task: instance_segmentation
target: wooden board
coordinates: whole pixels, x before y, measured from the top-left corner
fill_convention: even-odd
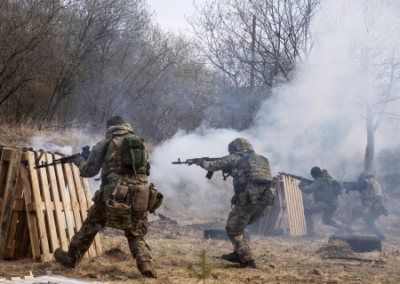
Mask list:
[[[2,165],[7,159],[9,161],[8,170],[5,183],[2,199],[3,200],[2,205],[0,219],[0,258],[3,259],[5,255],[6,251],[9,234],[10,230],[13,230],[16,225],[17,224],[11,223],[13,215],[12,206],[15,196],[18,175],[19,173],[19,167],[21,159],[22,150],[13,150],[9,148],[3,148],[2,152],[1,161]],[[12,226],[13,228],[9,227]]]
[[[44,167],[39,169],[35,169],[36,164],[51,163],[60,156],[47,153],[28,151],[22,152],[21,150],[12,148],[4,148],[0,162],[0,212],[1,229],[0,234],[0,256],[4,257],[13,258],[32,256],[35,261],[39,260],[46,262],[53,260],[53,252],[57,247],[67,250],[73,236],[81,227],[91,205],[91,198],[89,184],[87,179],[80,177],[78,168],[72,164],[68,164]],[[85,257],[94,257],[101,254],[101,245],[99,236],[96,236],[93,243]]]
[[[307,234],[304,214],[304,210],[302,196],[300,189],[298,187],[299,181],[295,179],[284,176],[279,177],[283,180],[286,203],[287,208],[288,212],[289,225],[290,229],[290,236],[299,236]]]
[[[282,234],[286,236],[299,236],[307,234],[306,227],[302,194],[298,187],[299,181],[285,176],[280,175],[280,176],[274,178],[274,187],[276,191],[276,195],[274,205],[268,208],[260,222],[258,234],[262,235],[275,234]]]

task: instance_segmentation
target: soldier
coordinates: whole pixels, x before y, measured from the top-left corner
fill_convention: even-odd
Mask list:
[[[338,206],[338,197],[340,189],[338,191],[334,190],[333,184],[338,182],[333,180],[326,170],[321,171],[320,167],[313,167],[311,170],[311,176],[315,179],[311,184],[303,181],[300,182],[299,187],[302,192],[306,194],[314,193],[314,199],[315,203],[310,204],[304,208],[304,213],[306,221],[307,233],[306,237],[316,237],[314,226],[313,214],[323,212],[322,221],[325,225],[332,226],[336,228],[347,232],[351,232],[351,229],[332,217]]]
[[[359,176],[359,181],[355,182],[344,182],[344,186],[346,189],[346,194],[350,191],[359,191],[361,198],[362,206],[358,206],[353,209],[351,218],[349,219],[347,223],[349,226],[356,220],[361,217],[362,217],[364,221],[372,232],[381,240],[385,239],[386,237],[382,231],[376,226],[375,222],[382,214],[388,217],[388,213],[382,188],[375,177],[370,172],[364,171]]]
[[[135,135],[130,124],[125,122],[120,116],[113,116],[107,122],[107,131],[104,139],[95,145],[86,162],[80,155],[72,162],[78,166],[82,177],[92,177],[98,174],[101,168],[102,183],[100,188],[93,197],[94,204],[90,207],[87,217],[79,231],[73,236],[67,252],[58,247],[53,254],[57,262],[68,268],[75,268],[92,243],[94,238],[98,231],[106,226],[124,230],[132,255],[136,260],[137,266],[142,275],[146,277],[155,278],[155,274],[151,262],[152,255],[149,247],[146,243],[144,237],[147,233],[148,225],[147,214],[149,198],[149,188],[147,184],[149,172],[149,167],[147,163],[148,156],[142,139]],[[133,158],[129,147],[126,155],[126,141],[135,141],[139,144]],[[134,158],[141,161],[140,166],[133,166],[132,162]],[[126,162],[127,154],[129,162]]]
[[[256,264],[252,256],[249,246],[246,242],[244,236],[244,231],[246,226],[256,221],[265,210],[267,206],[272,205],[274,197],[272,186],[272,179],[268,159],[255,153],[252,146],[249,141],[243,138],[237,138],[229,144],[228,149],[230,155],[223,157],[216,161],[206,161],[202,159],[197,160],[197,164],[208,171],[216,171],[221,170],[225,173],[232,175],[235,194],[231,201],[233,208],[229,214],[226,227],[227,234],[234,247],[234,252],[229,254],[225,254],[220,257],[223,259],[232,262],[239,263],[241,267],[257,268]]]

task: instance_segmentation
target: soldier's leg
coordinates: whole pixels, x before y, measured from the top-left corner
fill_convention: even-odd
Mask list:
[[[325,225],[331,226],[337,229],[345,229],[349,231],[350,231],[350,228],[338,220],[333,217],[336,210],[338,206],[327,206],[326,210],[323,212],[322,221]]]
[[[54,256],[57,262],[58,262],[65,267],[74,268],[79,262],[92,244],[94,238],[100,229],[101,230],[105,225],[105,204],[102,202],[93,204],[89,210],[88,215],[79,231],[73,236],[67,253],[60,248],[54,251]]]
[[[385,234],[382,231],[376,224],[375,222],[380,216],[381,215],[380,212],[374,212],[373,210],[369,212],[369,214],[363,217],[364,221],[372,232],[380,239],[382,240],[386,238]]]
[[[345,224],[349,226],[358,219],[365,215],[367,210],[368,209],[363,206],[356,206],[352,211],[352,213],[350,217],[346,222],[345,220]]]
[[[146,211],[141,218],[137,218],[137,216],[133,216],[133,227],[130,231],[125,231],[125,235],[128,241],[129,246],[132,256],[136,259],[137,266],[142,275],[149,277],[155,278],[155,273],[151,263],[152,256],[150,248],[146,243],[144,237],[147,233],[148,226],[147,215]]]
[[[229,238],[234,247],[234,251],[238,254],[239,258],[242,263],[247,263],[253,260],[249,245],[245,242],[244,233],[245,228],[248,224],[250,219],[253,214],[252,209],[253,205],[241,204],[239,206],[235,206],[229,214],[226,227],[226,231]]]
[[[305,221],[306,221],[307,235],[311,235],[309,236],[315,235],[314,221],[312,215],[318,213],[323,212],[326,208],[326,204],[323,202],[317,202],[315,203],[314,203],[305,207],[304,209]]]

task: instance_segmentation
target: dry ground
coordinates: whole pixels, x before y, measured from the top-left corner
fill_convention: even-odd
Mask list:
[[[43,275],[47,271],[51,271],[56,274],[85,279],[92,281],[106,281],[112,283],[203,283],[190,273],[187,267],[191,263],[198,267],[199,260],[198,253],[204,248],[207,252],[207,259],[213,267],[212,276],[205,283],[343,283],[400,283],[400,237],[390,237],[383,242],[383,251],[359,254],[352,254],[357,257],[377,261],[367,262],[344,260],[333,260],[324,258],[328,253],[343,254],[349,253],[346,248],[339,245],[328,246],[324,236],[317,240],[297,238],[253,236],[250,244],[259,268],[255,269],[238,269],[236,265],[219,259],[220,254],[229,253],[232,249],[231,244],[226,241],[207,239],[203,239],[203,228],[223,227],[224,221],[213,215],[212,222],[204,222],[205,216],[201,216],[195,221],[204,220],[194,225],[193,221],[183,220],[178,220],[178,224],[152,223],[147,239],[153,251],[154,265],[158,275],[158,279],[143,279],[137,269],[134,261],[129,252],[126,240],[120,231],[107,229],[101,233],[102,242],[105,253],[100,257],[93,259],[84,259],[77,269],[65,269],[56,263],[32,263],[29,259],[14,261],[0,261],[0,277],[20,276],[27,275],[31,269],[36,276]]]

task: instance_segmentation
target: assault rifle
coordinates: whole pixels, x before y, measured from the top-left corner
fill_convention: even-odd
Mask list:
[[[53,162],[51,163],[44,163],[43,161],[41,165],[38,165],[33,168],[37,169],[50,166],[54,166],[58,164],[61,164],[70,163],[76,158],[79,156],[81,156],[86,160],[87,160],[91,152],[90,150],[90,146],[87,145],[87,146],[82,147],[82,152],[80,153],[75,154],[58,159],[53,160]]]
[[[189,166],[195,164],[196,164],[200,161],[199,160],[211,161],[215,161],[220,159],[222,158],[214,158],[205,157],[201,158],[196,158],[188,159],[185,161],[181,161],[180,157],[179,159],[178,157],[178,161],[173,161],[172,164],[186,164]],[[206,175],[206,178],[211,179],[213,175],[214,172],[212,171],[208,171]],[[223,172],[222,175],[223,173],[224,180],[231,174]]]
[[[290,174],[282,172],[278,172],[279,174],[289,177],[302,181],[308,183],[312,183],[312,180],[304,178],[300,176]]]

